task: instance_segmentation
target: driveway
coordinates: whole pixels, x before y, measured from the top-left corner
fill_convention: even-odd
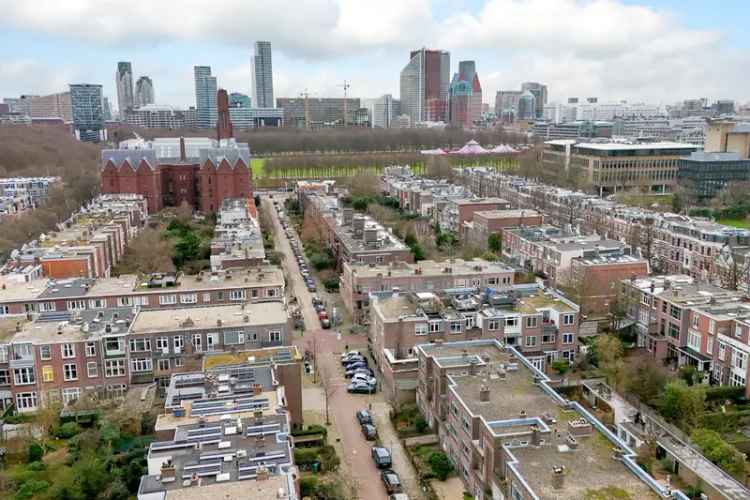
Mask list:
[[[302,351],[306,349],[317,351],[317,368],[320,379],[324,382],[323,399],[318,406],[325,412],[325,394],[328,393],[328,410],[331,423],[335,428],[333,434],[339,437],[342,451],[341,463],[353,484],[352,490],[358,493],[358,498],[364,500],[386,500],[387,496],[378,471],[371,458],[372,442],[365,441],[355,416],[357,410],[369,407],[373,409],[378,430],[383,439],[384,446],[391,448],[394,459],[394,470],[399,474],[410,499],[424,498],[416,482],[416,475],[398,440],[388,417],[390,407],[381,394],[369,395],[348,394],[346,388],[348,381],[344,376],[340,363],[340,355],[347,344],[350,349],[367,350],[366,336],[321,329],[312,301],[312,294],[306,288],[291,246],[270,199],[262,194],[262,209],[271,214],[275,231],[276,249],[284,255],[282,263],[286,273],[289,293],[297,297],[306,329],[303,335],[295,337],[294,342]],[[283,203],[284,195],[273,194],[275,199]]]

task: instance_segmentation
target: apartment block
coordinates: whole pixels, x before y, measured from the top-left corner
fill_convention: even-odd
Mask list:
[[[252,198],[228,198],[223,201],[217,216],[217,221],[214,231],[214,237],[211,244],[210,264],[213,271],[227,269],[261,265],[266,255],[256,209]]]
[[[591,492],[615,488],[632,498],[662,498],[670,496],[669,488],[646,473],[636,464],[636,454],[629,446],[577,402],[567,400],[555,391],[547,377],[514,348],[494,339],[458,342],[440,342],[420,344],[415,348],[418,365],[417,404],[432,428],[436,430],[442,447],[451,459],[465,488],[476,499],[506,498],[521,499],[582,499]]]
[[[486,249],[488,244],[488,239],[491,234],[499,234],[502,242],[502,233],[504,229],[523,227],[534,227],[542,225],[544,221],[544,216],[539,212],[535,210],[524,210],[506,209],[504,210],[498,210],[478,211],[473,213],[473,219],[469,222],[464,223],[462,238],[463,241],[482,249]]]
[[[513,283],[513,269],[499,262],[491,262],[481,259],[467,261],[460,259],[453,259],[447,262],[421,261],[417,263],[393,262],[387,265],[372,265],[353,263],[343,263],[340,279],[340,294],[347,310],[352,316],[353,321],[358,324],[369,324],[370,316],[370,292],[441,292],[448,289],[461,289],[465,288],[482,289],[488,287],[507,286]]]
[[[500,198],[483,198],[470,197],[458,199],[448,199],[445,204],[444,208],[435,212],[436,220],[442,231],[452,233],[456,235],[461,235],[465,224],[473,219],[475,213],[480,211],[495,210],[501,210],[510,208],[510,204],[505,200]]]
[[[483,339],[496,339],[516,348],[543,372],[550,363],[559,359],[572,362],[576,359],[578,348],[579,307],[559,293],[536,284],[505,286],[483,290],[446,290],[442,293],[423,292],[371,294],[371,321],[369,341],[371,351],[385,380],[385,391],[390,398],[397,401],[408,400],[414,394],[404,389],[416,374],[413,365],[416,345],[429,342]]]
[[[193,307],[170,310],[142,310],[137,307],[126,307],[79,311],[68,317],[48,315],[28,324],[19,323],[14,334],[0,345],[0,387],[3,405],[14,402],[19,412],[34,412],[43,404],[60,401],[66,405],[87,394],[102,398],[120,398],[131,385],[157,382],[165,386],[172,374],[201,369],[204,353],[241,351],[288,344],[290,340],[286,306],[280,302]]]

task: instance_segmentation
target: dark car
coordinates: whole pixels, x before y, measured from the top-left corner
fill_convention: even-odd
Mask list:
[[[388,469],[381,472],[381,478],[385,486],[387,493],[389,494],[401,492],[402,488],[399,476],[392,470]]]
[[[352,383],[354,384],[349,384],[347,388],[347,392],[355,394],[372,394],[376,392],[376,388],[372,385],[359,383]]]
[[[320,320],[321,326],[324,329],[330,329],[331,325],[330,320],[326,318]]]
[[[367,424],[372,424],[373,422],[372,417],[368,410],[364,409],[356,412],[356,416],[357,420],[360,425]]]
[[[385,469],[390,468],[392,464],[392,460],[391,455],[388,449],[381,447],[375,446],[377,447],[372,447],[371,452],[372,458],[376,466],[381,469]]]
[[[377,431],[375,427],[371,424],[362,424],[361,427],[362,432],[366,440],[375,440],[377,437]]]

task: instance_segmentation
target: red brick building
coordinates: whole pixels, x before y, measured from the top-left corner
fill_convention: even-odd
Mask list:
[[[232,138],[232,125],[229,119],[228,103],[225,90],[220,89],[217,98],[218,108],[217,139],[205,138],[157,138],[149,142],[139,138],[120,142],[118,149],[102,151],[101,193],[133,193],[142,195],[147,199],[149,212],[158,211],[167,206],[178,206],[185,203],[202,212],[216,212],[225,198],[252,198],[252,189],[249,146]]]

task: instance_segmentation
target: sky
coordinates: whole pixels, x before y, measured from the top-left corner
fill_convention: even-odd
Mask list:
[[[343,97],[343,81],[350,82],[349,96],[366,98],[399,93],[399,72],[408,61],[409,51],[423,46],[450,51],[452,73],[460,60],[474,59],[483,88],[483,101],[493,103],[495,91],[519,89],[522,81],[536,81],[548,84],[550,101],[564,102],[567,98],[597,96],[601,101],[621,101],[669,104],[689,97],[730,98],[743,103],[750,101],[750,33],[746,30],[750,17],[747,0],[407,0],[131,0],[0,0],[4,28],[0,36],[0,98],[65,91],[69,83],[99,83],[116,109],[115,70],[118,61],[132,61],[134,78],[145,74],[153,79],[157,103],[181,106],[194,105],[193,65],[210,65],[221,89],[251,94],[250,59],[256,39],[273,43],[274,97],[295,97],[306,90],[315,97]]]

